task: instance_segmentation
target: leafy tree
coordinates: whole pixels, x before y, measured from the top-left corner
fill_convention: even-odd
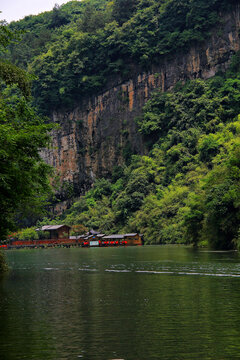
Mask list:
[[[138,128],[149,148],[148,156],[135,156],[130,151],[130,143],[122,150],[126,165],[122,168],[116,168],[111,179],[99,179],[92,188],[59,218],[53,220],[73,225],[83,224],[89,228],[95,228],[107,233],[117,231],[137,231],[143,233],[148,243],[183,243],[197,245],[208,241],[213,248],[231,248],[239,245],[239,184],[240,82],[240,55],[236,53],[227,72],[206,81],[199,79],[176,85],[174,89],[165,93],[156,91],[143,109],[143,116],[137,120]],[[212,26],[218,24],[221,31],[220,11],[230,9],[234,1],[220,0],[147,0],[129,1],[85,0],[80,2],[70,2],[51,12],[34,17],[29,17],[12,26],[22,30],[33,28],[32,32],[24,35],[26,40],[21,49],[11,45],[12,57],[21,64],[29,64],[29,68],[39,76],[34,82],[34,94],[36,103],[43,109],[48,104],[48,112],[61,107],[70,108],[79,100],[102,90],[109,80],[113,81],[115,74],[127,79],[133,66],[146,69],[159,61],[159,57],[176,52],[180,49],[186,51],[192,43],[206,39]],[[2,90],[2,119],[7,117],[16,125],[21,117],[20,109],[26,109],[28,93],[28,82],[23,71],[15,78],[17,70],[5,61],[1,73],[5,80]],[[34,116],[31,109],[27,107],[27,117],[30,125]],[[9,87],[16,83],[22,91],[15,89]],[[69,196],[72,192],[67,184],[65,191]],[[58,21],[58,15],[63,16],[64,22]],[[14,106],[10,108],[8,98]],[[11,73],[10,80],[5,76]],[[9,42],[3,30],[3,36]],[[9,149],[13,146],[9,141]]]
[[[197,188],[194,192],[189,192],[186,202],[186,206],[182,210],[183,219],[184,235],[187,243],[192,244],[197,247],[201,239],[201,235],[203,226],[204,213],[203,198],[203,192],[199,194],[199,190]]]
[[[18,233],[18,239],[21,241],[23,241],[28,240],[26,241],[32,240],[36,240],[40,237],[37,235],[39,235],[35,228],[26,228],[28,229],[24,229]]]
[[[48,113],[60,107],[71,108],[83,97],[101,92],[106,84],[108,79],[112,79],[115,74],[124,79],[128,79],[134,66],[146,69],[159,62],[159,57],[172,53],[180,49],[186,50],[194,41],[202,41],[208,37],[212,26],[217,24],[221,25],[219,13],[233,5],[227,0],[189,0],[185,1],[175,0],[113,0],[85,0],[80,2],[75,1],[56,7],[52,11],[35,16],[30,16],[16,23],[11,24],[11,28],[26,31],[23,35],[24,41],[21,45],[11,46],[12,59],[19,65],[28,66],[38,77],[33,86],[36,104],[44,111]],[[158,126],[153,119],[153,112],[149,112],[149,125]],[[174,108],[169,97],[169,119],[172,112],[175,117]],[[204,110],[200,117],[204,120]],[[166,126],[162,122],[160,126]]]
[[[67,15],[62,12],[60,6],[57,4],[56,3],[52,11],[51,16],[50,24],[47,26],[51,29],[54,28],[59,27],[68,23],[69,22],[68,17]]]
[[[197,245],[206,244],[206,239],[212,248],[228,249],[239,245],[239,207],[240,201],[239,196],[240,156],[239,147],[240,119],[238,115],[240,111],[238,98],[240,91],[237,73],[234,78],[219,76],[207,81],[199,80],[192,81],[183,86],[178,86],[170,92],[163,94],[157,91],[145,106],[143,118],[138,120],[139,130],[147,136],[154,134],[153,145],[148,157],[133,155],[129,165],[121,169],[120,178],[113,176],[112,182],[102,179],[77,203],[69,211],[72,221],[79,221],[105,231],[136,231],[144,234],[147,243],[183,243]]]
[[[71,234],[75,236],[82,235],[82,234],[86,234],[88,230],[84,225],[80,224],[76,225],[73,225],[72,227]]]
[[[207,164],[210,164],[212,159],[217,155],[219,147],[219,145],[214,134],[208,134],[210,135],[206,135],[201,139],[200,139],[198,147],[199,151],[199,157],[201,161]]]
[[[117,21],[119,25],[121,25],[129,19],[130,19],[136,9],[136,6],[138,2],[137,0],[115,0],[113,3],[113,7],[112,14],[113,18]]]
[[[240,214],[240,181],[240,152],[239,131],[235,137],[225,144],[220,153],[215,159],[213,169],[205,176],[203,188],[205,191],[205,214],[204,233],[207,234],[211,246],[215,248],[229,249],[234,247],[234,239],[238,237]]]
[[[7,65],[0,59],[0,66],[4,64],[0,73],[1,80],[0,85],[0,193],[0,205],[1,209],[0,218],[0,237],[4,236],[9,228],[10,230],[14,225],[15,216],[21,213],[25,215],[28,213],[35,214],[40,213],[51,189],[48,178],[51,171],[49,166],[44,163],[39,154],[39,150],[47,145],[49,141],[49,137],[48,132],[52,126],[44,124],[43,120],[38,116],[35,110],[30,104],[29,93],[30,84],[29,80],[22,70],[10,64]],[[11,32],[6,32],[3,28],[1,31],[5,36],[1,42],[1,46],[6,46],[6,43],[15,35]]]

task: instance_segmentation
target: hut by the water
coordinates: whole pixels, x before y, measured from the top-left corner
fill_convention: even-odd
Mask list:
[[[36,230],[46,231],[49,232],[50,236],[48,237],[51,239],[56,239],[54,240],[69,238],[70,234],[70,231],[71,227],[67,225],[46,225]]]

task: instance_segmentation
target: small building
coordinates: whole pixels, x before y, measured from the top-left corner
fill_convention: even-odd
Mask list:
[[[97,238],[97,235],[95,234],[91,234],[91,232],[89,232],[88,235],[83,238],[83,245],[86,246],[94,247],[99,246],[99,242]]]
[[[106,234],[100,234],[99,232],[95,232],[95,233],[88,236],[87,239],[89,242],[89,246],[92,247],[96,247],[101,246],[102,242],[102,237]]]
[[[103,236],[103,239],[112,240],[119,240],[124,239],[124,235],[120,234],[112,234],[114,235],[109,235]]]
[[[69,236],[69,239],[73,241],[75,241],[76,244],[81,244],[82,240],[83,240],[81,235],[76,235],[78,236],[71,235],[73,236]]]
[[[92,247],[96,247],[100,246],[99,241],[95,239],[93,240],[94,239],[90,239],[89,242],[89,246]]]
[[[124,234],[124,239],[126,243],[126,245],[143,245],[142,236],[137,233],[127,233],[129,234]]]
[[[88,235],[96,236],[101,232],[97,231],[96,231],[92,229],[92,231],[91,229],[88,233]]]
[[[82,237],[79,235],[77,236],[73,235],[68,237],[70,238],[68,239],[72,240],[76,240],[76,241],[80,239]]]
[[[84,234],[80,235],[74,236],[70,236],[70,239],[76,240],[75,241],[78,245],[82,245],[85,240],[85,238],[86,238],[88,237]]]
[[[120,234],[115,234],[111,235],[104,236],[100,239],[102,239],[102,244],[103,246],[114,245],[121,245],[124,240],[124,235]]]
[[[84,247],[89,247],[90,243],[91,235],[90,236],[88,235],[82,235],[80,241],[81,246]]]
[[[102,234],[100,233],[96,235],[96,239],[101,242],[103,238],[106,234]]]
[[[46,231],[48,231],[50,234],[49,238],[52,239],[58,240],[59,239],[64,239],[69,238],[69,235],[71,227],[66,225],[46,225],[41,228],[37,230]]]

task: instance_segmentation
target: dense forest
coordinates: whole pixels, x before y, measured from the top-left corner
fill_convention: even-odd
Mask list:
[[[202,41],[209,36],[209,32],[212,26],[220,22],[219,12],[227,11],[238,0],[163,0],[159,1],[155,0],[86,0],[82,1],[72,1],[60,7],[56,5],[52,12],[48,12],[35,16],[29,16],[18,22],[10,24],[12,29],[24,32],[21,43],[17,45],[11,44],[11,60],[17,65],[26,68],[38,78],[33,85],[33,92],[35,103],[44,114],[48,114],[55,109],[63,108],[68,109],[73,107],[76,102],[84,97],[91,96],[99,92],[118,76],[122,79],[127,79],[135,68],[147,69],[162,56],[175,52],[180,49],[186,50],[193,42]]]
[[[240,56],[238,53],[233,59],[231,67],[226,75],[217,76],[208,81],[194,80],[184,85],[177,85],[173,91],[164,93],[156,92],[143,108],[143,118],[138,119],[139,131],[145,136],[149,146],[149,156],[133,155],[130,164],[123,167],[116,167],[111,180],[99,179],[91,190],[68,210],[60,220],[70,224],[81,224],[98,229],[104,232],[139,232],[144,234],[147,243],[174,243],[209,244],[215,248],[231,248],[237,245],[239,240],[240,200],[240,102]]]
[[[43,118],[39,117],[36,110],[32,105],[30,88],[31,84],[30,76],[23,70],[11,63],[5,61],[1,56],[0,61],[0,210],[0,239],[4,239],[9,229],[16,227],[21,217],[28,216],[35,216],[36,219],[44,214],[46,202],[49,198],[52,191],[49,180],[49,176],[53,171],[41,158],[39,152],[42,147],[46,147],[49,142],[49,131],[53,126],[46,124]],[[1,25],[0,28],[0,52],[3,57],[7,47],[11,42],[18,39],[18,34]],[[0,274],[7,269],[4,258],[2,253],[0,253]]]
[[[69,225],[79,225],[100,230],[105,233],[122,232],[141,232],[148,244],[176,243],[211,246],[220,249],[228,249],[239,246],[240,242],[240,110],[240,54],[236,53],[226,74],[221,73],[206,81],[199,79],[176,85],[173,90],[163,93],[157,90],[143,108],[142,115],[135,120],[148,150],[148,156],[133,155],[124,166],[116,166],[110,179],[98,179],[92,188],[59,217],[51,220],[45,218],[39,223],[65,223]],[[114,0],[85,0],[80,2],[72,1],[60,7],[55,5],[53,11],[34,16],[29,16],[18,22],[10,24],[11,31],[19,31],[23,41],[9,44],[8,60],[33,74],[33,103],[41,114],[48,115],[56,108],[70,109],[79,99],[98,93],[117,77],[127,79],[133,68],[147,69],[161,57],[183,49],[187,51],[193,41],[202,41],[209,36],[210,28],[221,20],[218,13],[226,11],[238,1],[216,0]],[[24,232],[30,234],[30,229],[20,232],[18,236],[24,236]]]

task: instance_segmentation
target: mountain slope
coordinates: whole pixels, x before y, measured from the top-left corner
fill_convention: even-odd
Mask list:
[[[42,16],[43,26],[39,18],[30,18],[30,22],[37,22],[32,34],[37,36],[42,26],[45,32],[50,30],[51,36],[35,49],[28,59],[28,50],[19,50],[23,57],[16,56],[16,60],[28,66],[39,77],[34,83],[35,102],[43,112],[50,114],[51,120],[60,124],[60,129],[52,132],[53,148],[42,152],[43,158],[57,170],[62,186],[58,196],[62,202],[54,209],[61,212],[76,195],[85,194],[62,218],[71,225],[80,223],[106,231],[139,231],[144,233],[149,243],[190,242],[194,244],[204,240],[206,235],[213,246],[220,248],[230,248],[238,244],[239,200],[238,194],[239,172],[239,79],[239,37],[240,23],[239,1],[201,0],[186,1],[174,0],[98,1],[89,0],[78,3],[73,1]],[[24,26],[27,19],[11,26]],[[12,50],[12,57],[18,52],[15,46]]]

